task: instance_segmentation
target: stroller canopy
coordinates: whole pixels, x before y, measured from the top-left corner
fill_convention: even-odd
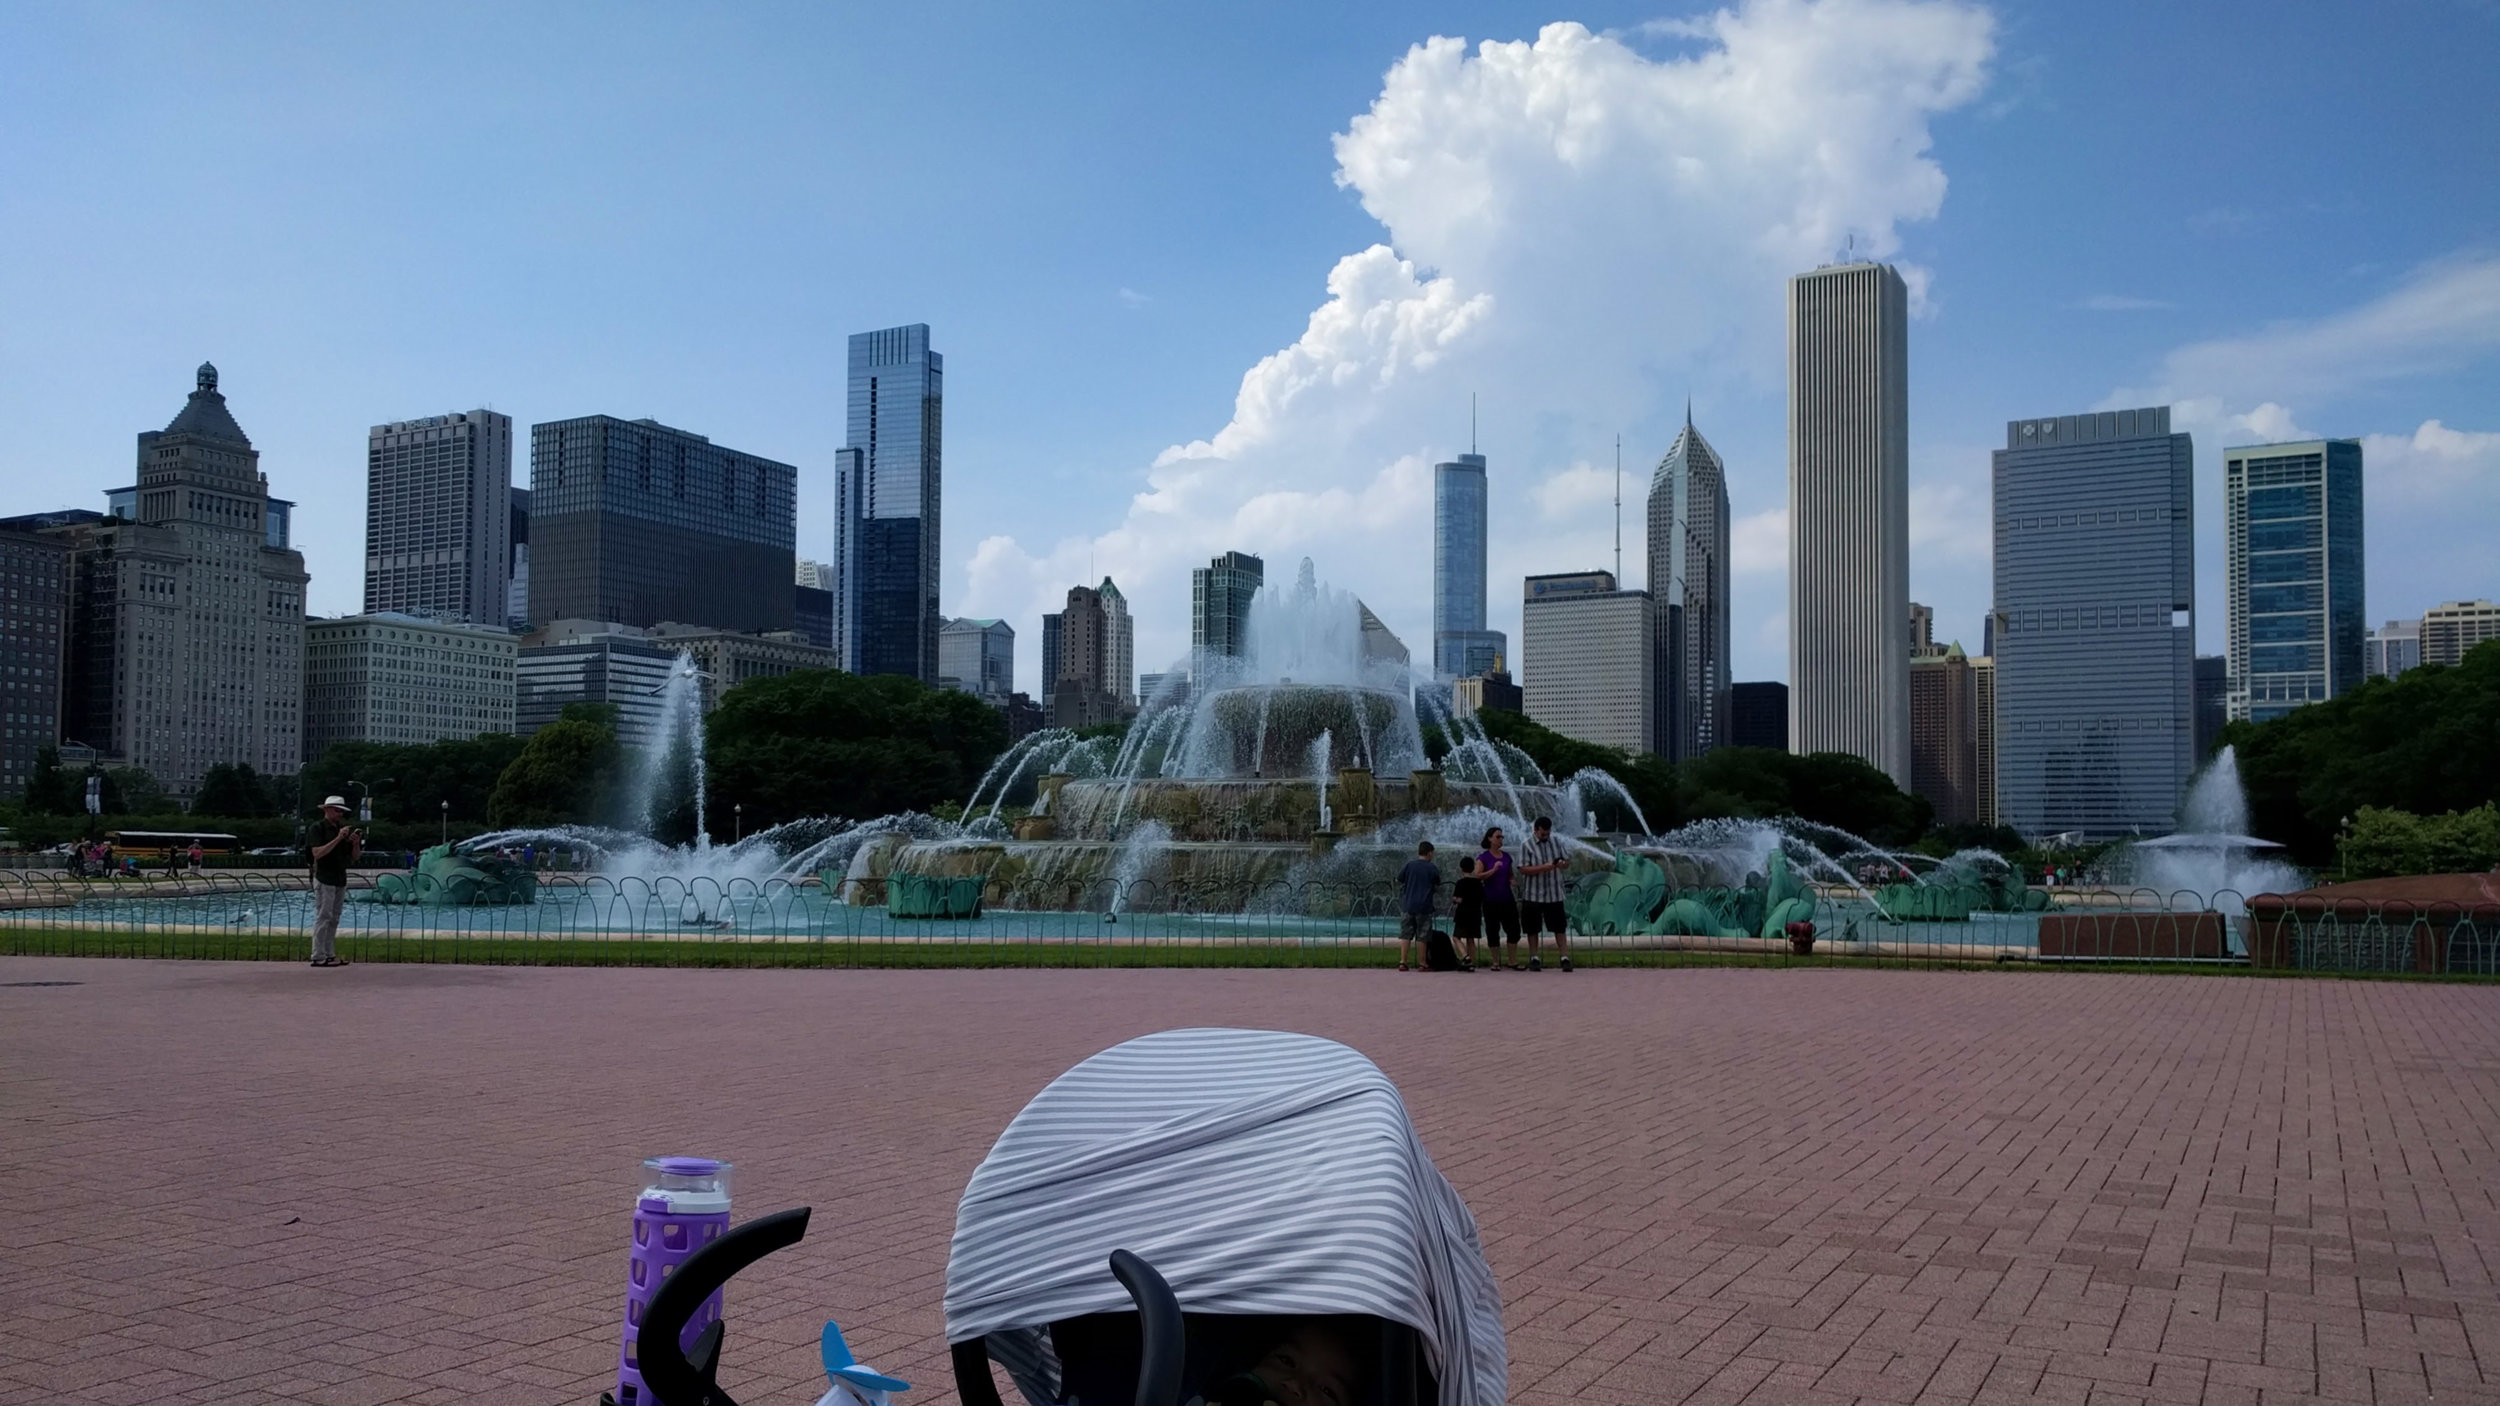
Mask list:
[[[1136,1252],[1165,1275],[1186,1312],[1214,1314],[1363,1314],[1408,1325],[1421,1337],[1445,1406],[1496,1406],[1505,1399],[1507,1366],[1499,1299],[1471,1214],[1422,1148],[1395,1087],[1370,1060],[1346,1046],[1316,1037],[1264,1031],[1198,1028],[1147,1035],[1089,1057],[1049,1085],[1011,1122],[966,1186],[951,1247],[945,1299],[949,1341],[983,1339],[1033,1401],[1056,1401],[1058,1382],[1046,1328],[1052,1321],[1133,1307],[1105,1266],[1113,1249]]]

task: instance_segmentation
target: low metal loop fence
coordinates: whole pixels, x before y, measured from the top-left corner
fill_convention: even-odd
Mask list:
[[[830,894],[814,879],[540,873],[533,902],[504,904],[394,903],[371,872],[354,874],[338,932],[339,952],[354,961],[632,965],[1393,964],[1398,958],[1401,898],[1393,883],[1284,881],[1251,890],[1146,879],[1019,880],[1007,907],[993,890],[972,910],[916,918],[889,904],[881,883]],[[1579,966],[1689,964],[1998,966],[2012,964],[2244,966],[2286,972],[2500,976],[2500,905],[2331,902],[2300,896],[2127,889],[2033,889],[2018,909],[1915,918],[1890,913],[1875,892],[1824,883],[1811,889],[1810,935],[1731,906],[1730,891],[1664,887],[1639,895],[1637,924],[1570,924],[1569,947]],[[302,870],[85,878],[54,870],[0,870],[0,954],[264,960],[306,959],[316,916],[307,874]],[[1431,926],[1452,932],[1446,901]]]

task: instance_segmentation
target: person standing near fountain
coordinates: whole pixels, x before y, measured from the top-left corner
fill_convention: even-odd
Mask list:
[[[1521,933],[1520,918],[1513,890],[1514,861],[1504,849],[1504,833],[1498,825],[1485,831],[1477,865],[1483,889],[1483,925],[1488,957],[1498,970],[1528,970],[1516,962]],[[1507,954],[1502,946],[1505,935],[1509,944]]]
[[[1522,849],[1518,871],[1523,922],[1529,951],[1528,970],[1542,971],[1538,950],[1540,931],[1551,933],[1557,953],[1559,969],[1567,973],[1574,969],[1567,942],[1563,876],[1568,860],[1560,843],[1553,837],[1551,817],[1539,815],[1533,823],[1532,837]]]
[[[315,917],[310,966],[333,967],[347,964],[335,955],[335,938],[345,898],[349,864],[360,854],[362,834],[346,824],[346,803],[343,797],[332,794],[322,802],[322,819],[309,830],[305,841],[312,862]]]
[[[1402,904],[1398,971],[1405,972],[1420,966],[1429,939],[1441,875],[1432,858],[1434,847],[1428,840],[1418,844],[1416,857],[1408,861],[1401,870]],[[1415,966],[1410,966],[1410,946],[1417,961]]]

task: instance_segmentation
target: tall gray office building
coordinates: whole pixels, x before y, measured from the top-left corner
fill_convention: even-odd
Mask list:
[[[1723,460],[1692,425],[1689,405],[1686,424],[1655,470],[1647,501],[1647,580],[1662,631],[1660,665],[1665,678],[1659,752],[1673,760],[1696,758],[1728,742],[1730,695],[1730,513]]]
[[[1788,434],[1790,732],[1793,752],[1851,752],[1907,787],[1910,783],[1906,382],[1906,286],[1892,266],[1852,262],[1797,275],[1788,284],[1789,419]]]
[[[1470,452],[1435,466],[1433,558],[1434,582],[1433,656],[1435,674],[1447,677],[1477,677],[1500,666],[1507,642],[1503,633],[1486,629],[1487,605],[1488,500],[1487,463],[1481,454]]]
[[[2193,453],[2190,435],[2171,432],[2168,406],[2009,422],[2005,447],[1992,455],[1994,508],[1995,797],[1999,822],[2027,835],[2080,831],[2094,838],[2169,833],[2197,760],[2194,634]]]
[[[793,628],[795,469],[653,421],[596,416],[533,425],[528,616],[538,623],[575,619],[648,627],[665,621],[751,632]]]
[[[368,506],[365,545],[364,614],[390,612],[437,620],[502,627],[508,623],[512,555],[511,418],[488,409],[372,426],[368,442]]]
[[[2224,503],[2230,719],[2262,722],[2354,688],[2365,678],[2367,626],[2364,593],[2363,454],[2360,442],[2346,438],[2255,446],[2225,450]]]
[[[901,674],[934,683],[939,675],[940,512],[942,492],[943,356],[930,348],[929,327],[914,324],[852,335],[848,345],[848,444],[837,460],[836,647],[847,671],[871,674]]]

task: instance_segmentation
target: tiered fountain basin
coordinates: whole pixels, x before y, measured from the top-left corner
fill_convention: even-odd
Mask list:
[[[1382,903],[1417,837],[1472,852],[1485,815],[1561,814],[1562,796],[1557,788],[1454,781],[1430,769],[1382,780],[1366,768],[1347,767],[1330,777],[1324,824],[1317,777],[1079,780],[1056,774],[1042,779],[1036,813],[1016,822],[1012,838],[920,840],[895,835],[860,847],[843,874],[826,876],[850,903],[886,902],[890,878],[898,874],[953,879],[982,877],[985,906],[1008,909],[1243,912],[1254,908],[1326,913]]]

